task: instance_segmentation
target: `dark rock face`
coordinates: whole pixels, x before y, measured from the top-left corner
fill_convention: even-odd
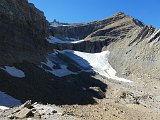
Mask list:
[[[43,12],[40,11],[36,8],[35,8],[33,4],[29,4],[27,0],[1,0],[0,5],[0,54],[1,58],[0,61],[0,65],[11,64],[15,62],[21,62],[24,60],[36,62],[38,62],[41,58],[46,48],[45,49],[46,44],[47,44],[45,39],[48,33],[48,23],[45,18]]]
[[[25,62],[21,64],[14,64],[14,66],[18,67],[25,72],[25,78],[19,78],[13,77],[7,74],[7,73],[0,69],[0,91],[3,91],[12,96],[15,98],[19,99],[23,102],[27,100],[31,100],[34,102],[40,102],[46,104],[48,103],[53,104],[61,105],[70,104],[70,105],[75,104],[79,104],[83,105],[88,104],[92,104],[96,102],[93,97],[100,98],[102,98],[100,91],[106,92],[107,86],[107,85],[95,78],[91,77],[89,73],[87,73],[83,72],[77,75],[71,75],[63,77],[57,77],[45,71],[36,65],[32,63]],[[92,87],[96,87],[100,89],[101,90],[97,91],[89,88]],[[81,89],[86,87],[86,90]]]
[[[40,66],[34,63],[42,62],[43,55],[48,54],[48,49],[49,45],[46,39],[49,33],[48,28],[48,23],[45,18],[42,12],[35,8],[33,4],[29,4],[27,0],[1,0],[0,5],[0,67],[5,65],[10,66],[15,66],[24,71],[26,77],[22,78],[18,78],[10,75],[4,70],[0,69],[0,91],[6,92],[8,94],[18,99],[22,100],[22,102],[29,100],[41,102],[45,103],[64,104],[91,104],[96,102],[93,97],[98,98],[103,96],[97,91],[91,90],[88,88],[92,86],[97,87],[103,89],[107,88],[107,85],[94,78],[91,77],[90,74],[84,73],[77,75],[71,76],[73,75],[60,78],[53,75],[40,68]],[[28,116],[29,111],[25,109],[25,115],[19,116],[21,118]],[[85,87],[86,90],[81,89]],[[21,112],[17,114],[21,115]]]

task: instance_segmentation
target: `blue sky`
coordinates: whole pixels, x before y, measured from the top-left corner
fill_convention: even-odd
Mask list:
[[[35,4],[35,6],[44,12],[46,17],[47,17],[47,20],[52,21],[55,19],[61,22],[75,23],[80,22],[88,22],[96,20],[99,20],[110,16],[120,11],[125,13],[136,18],[149,25],[152,25],[158,28],[160,28],[160,0],[44,0],[27,0],[30,2]]]

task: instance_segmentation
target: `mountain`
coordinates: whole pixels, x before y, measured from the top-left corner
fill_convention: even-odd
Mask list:
[[[92,22],[86,23],[71,24],[54,21],[50,23],[46,20],[43,12],[39,10],[32,4],[25,0],[1,0],[0,7],[0,82],[0,118],[5,119],[23,119],[27,118],[40,119],[87,119],[91,120],[96,119],[120,119],[124,120],[139,119],[151,119],[158,120],[160,115],[159,111],[160,107],[159,100],[159,94],[160,88],[159,81],[160,77],[159,73],[160,69],[159,64],[160,59],[159,48],[160,30],[157,29],[151,26],[146,25],[140,21],[124,13],[120,12],[110,17]]]
[[[111,62],[120,73],[121,71],[120,75],[125,74],[125,72],[129,72],[139,77],[150,76],[150,79],[159,78],[160,78],[159,73],[158,75],[159,68],[157,68],[159,59],[159,39],[160,33],[159,35],[159,30],[151,26],[148,26],[136,19],[121,12],[105,19],[93,22],[82,25],[72,26],[62,26],[51,29],[51,32],[58,33],[62,33],[54,36],[56,37],[63,36],[69,38],[75,39],[78,38],[83,38],[79,42],[73,43],[67,44],[69,43],[57,45],[53,46],[58,48],[57,49],[61,50],[66,49],[70,49],[79,51],[92,53],[104,51],[108,50],[111,52],[110,55],[110,64]],[[61,39],[63,38],[58,38]]]
[[[92,33],[105,27],[106,26],[114,24],[119,24],[119,26],[122,22],[126,22],[126,24],[128,24],[132,22],[132,21],[136,24],[142,26],[140,25],[144,26],[142,25],[144,24],[139,21],[129,16],[128,16],[121,12],[118,13],[108,18],[101,20],[88,23],[80,24],[72,26],[60,26],[52,29],[51,32],[53,32],[56,36],[56,32],[58,35],[58,33],[62,33],[62,35],[66,37],[73,38],[83,39],[85,38]]]

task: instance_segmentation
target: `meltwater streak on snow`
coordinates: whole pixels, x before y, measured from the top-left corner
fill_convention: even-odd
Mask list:
[[[109,63],[108,60],[109,55],[110,53],[109,51],[105,51],[100,53],[86,53],[77,51],[69,50],[63,50],[65,51],[60,51],[60,53],[65,55],[74,61],[79,65],[84,68],[89,70],[89,69],[93,69],[96,72],[103,76],[107,77],[107,78],[116,80],[126,82],[132,82],[132,81],[122,78],[120,78],[116,76],[116,72]],[[84,62],[84,60],[86,61],[88,62]]]
[[[8,95],[3,92],[0,91],[0,109],[2,110],[9,109],[9,107],[16,106],[21,104],[20,100],[18,100]]]
[[[21,78],[25,77],[25,75],[23,71],[16,68],[15,67],[5,66],[5,68],[2,68],[1,66],[0,70],[1,69],[5,71],[12,76],[16,77]]]

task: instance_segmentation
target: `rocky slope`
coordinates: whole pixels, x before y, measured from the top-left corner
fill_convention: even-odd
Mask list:
[[[44,17],[44,13],[39,10],[35,8],[33,4],[29,4],[27,0],[1,0],[0,5],[0,55],[1,57],[0,61],[0,65],[12,64],[16,62],[21,62],[25,60],[27,61],[31,61],[35,62],[40,61],[37,59],[40,59],[44,53],[46,45],[45,37],[46,39],[48,32],[48,23]]]

